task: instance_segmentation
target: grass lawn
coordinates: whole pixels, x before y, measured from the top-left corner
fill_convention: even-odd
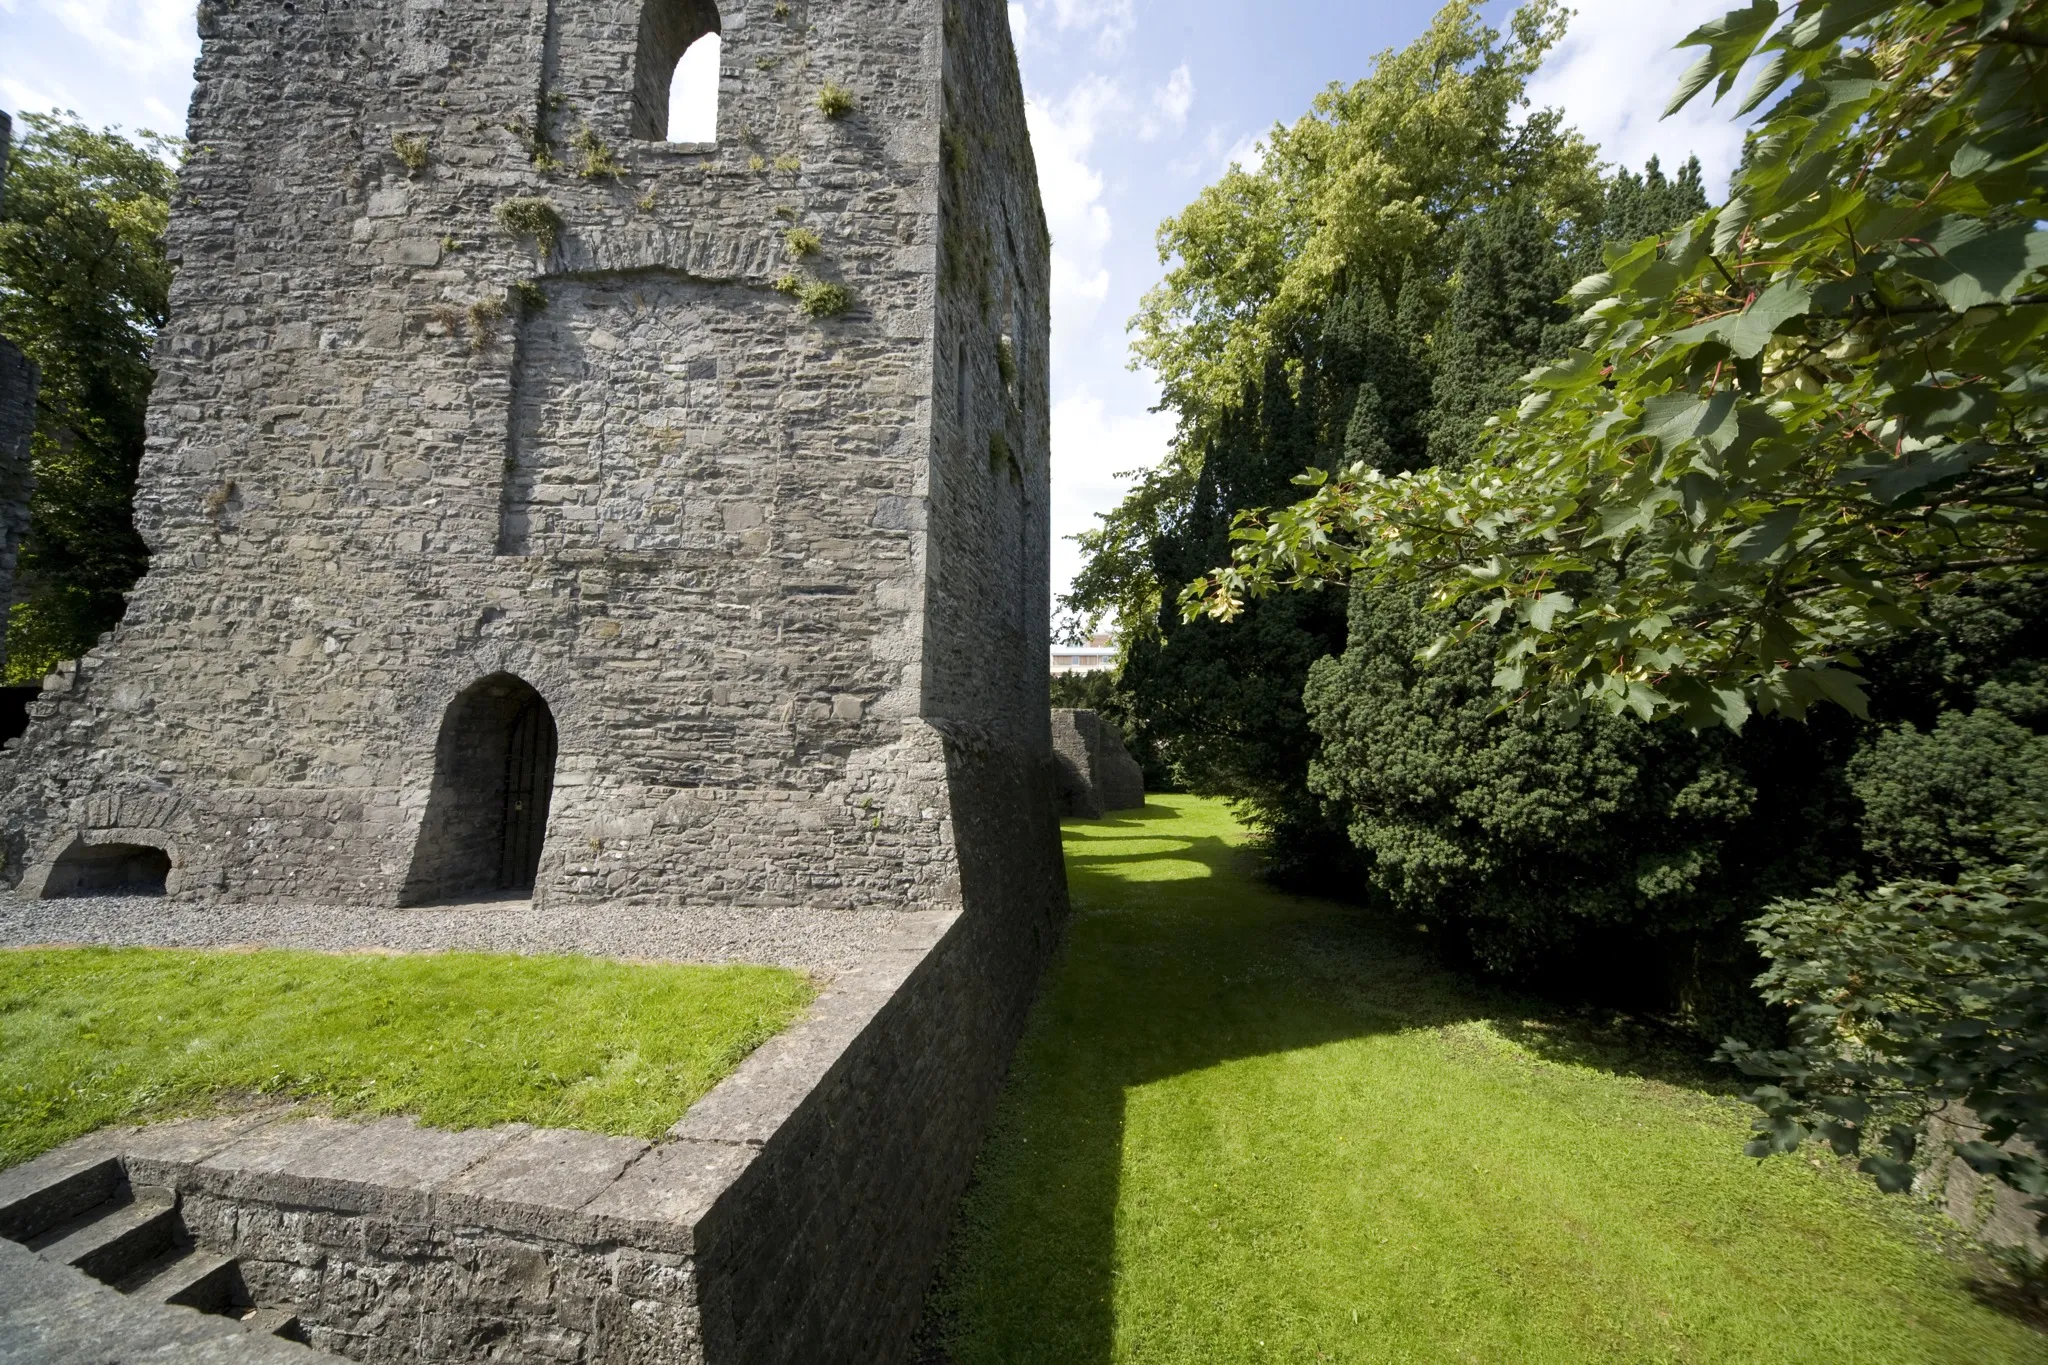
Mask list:
[[[341,1114],[413,1113],[432,1126],[459,1128],[513,1121],[653,1137],[805,1008],[814,993],[805,976],[771,967],[636,964],[575,957],[452,953],[409,956],[336,955],[291,951],[210,951],[82,948],[0,951],[0,1167],[27,1159],[89,1130],[120,1122],[198,1112],[263,1094],[305,1098]]]
[[[1093,1365],[1097,1362],[1827,1362],[1831,1365],[2048,1361],[2048,1339],[1976,1302],[1966,1270],[1933,1246],[1933,1219],[1906,1199],[1888,1199],[1833,1162],[1742,1157],[1750,1111],[1613,1035],[1432,967],[1407,936],[1329,904],[1281,895],[1250,879],[1240,831],[1219,802],[1158,796],[1143,811],[1065,829],[1074,911],[1066,956],[1048,982],[955,1229],[934,1311],[957,1365]]]

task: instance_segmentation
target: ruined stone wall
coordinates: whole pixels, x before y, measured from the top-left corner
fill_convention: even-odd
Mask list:
[[[12,603],[21,537],[26,533],[33,480],[30,449],[38,381],[37,369],[6,337],[0,337],[0,674],[4,674],[7,657],[7,612]],[[11,118],[0,112],[0,205],[4,205],[4,196],[11,137]]]
[[[1058,807],[1063,816],[1096,819],[1110,811],[1139,808],[1144,805],[1143,772],[1126,748],[1117,726],[1092,710],[1060,708],[1051,711],[1051,727],[1057,773]]]
[[[174,203],[172,320],[162,336],[137,516],[153,557],[119,630],[47,690],[24,742],[0,762],[6,878],[30,895],[73,841],[148,843],[171,851],[170,895],[392,903],[404,893],[449,703],[479,679],[510,672],[547,699],[561,743],[537,898],[897,909],[958,903],[944,758],[949,734],[1000,745],[1018,765],[1049,755],[1042,705],[1046,603],[1046,246],[1003,9],[992,0],[816,3],[554,0],[508,6],[473,0],[208,0],[189,135],[196,149]],[[674,35],[715,20],[723,35],[719,141],[695,146],[648,140],[647,30]],[[792,271],[783,236],[794,225],[817,232],[823,251],[794,268],[852,291],[849,314],[814,320],[773,285]],[[562,224],[551,246],[509,232],[498,211],[513,199],[545,199]],[[969,149],[962,171],[942,177],[941,117]],[[828,80],[854,93],[849,117],[826,118],[815,97]]]

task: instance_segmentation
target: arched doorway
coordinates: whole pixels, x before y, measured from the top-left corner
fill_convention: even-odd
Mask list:
[[[531,893],[544,845],[558,744],[557,728],[546,702],[531,685],[509,673],[497,673],[463,690],[446,709],[437,743],[433,781],[402,901],[411,905],[476,894]]]

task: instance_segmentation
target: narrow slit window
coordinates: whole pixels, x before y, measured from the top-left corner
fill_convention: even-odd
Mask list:
[[[720,17],[713,0],[645,0],[638,38],[630,127],[633,137],[656,141],[715,142],[720,58]]]

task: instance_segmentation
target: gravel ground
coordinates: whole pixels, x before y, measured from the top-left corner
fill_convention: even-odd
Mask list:
[[[172,902],[150,897],[97,896],[26,902],[0,897],[0,947],[93,944],[157,946],[269,946],[331,951],[421,951],[463,949],[525,953],[566,952],[640,960],[761,963],[829,973],[852,964],[908,915],[901,913],[707,907],[673,911],[623,905],[537,910],[526,900],[507,900],[403,909]]]

